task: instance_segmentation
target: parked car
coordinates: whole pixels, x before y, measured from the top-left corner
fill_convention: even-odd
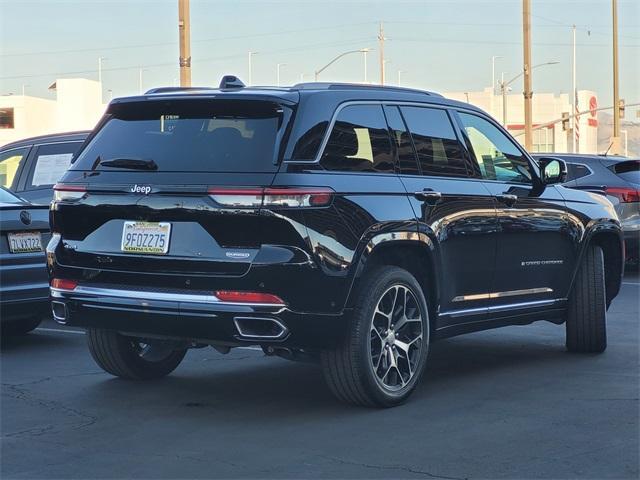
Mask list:
[[[44,315],[50,312],[49,301],[49,285],[44,248],[50,239],[48,217],[48,207],[43,205],[32,205],[0,186],[0,314],[2,335],[28,333],[39,325]]]
[[[463,333],[542,320],[566,324],[566,345],[571,352],[602,352],[606,347],[606,310],[619,291],[623,267],[621,227],[611,203],[601,195],[560,187],[566,173],[563,160],[542,158],[535,162],[506,131],[481,109],[428,92],[390,87],[313,83],[284,88],[246,88],[235,77],[225,77],[219,89],[167,88],[112,101],[103,120],[56,187],[51,213],[53,237],[48,247],[53,315],[60,323],[87,328],[89,349],[98,365],[111,374],[130,379],[159,378],[175,370],[189,348],[212,344],[222,354],[239,345],[261,345],[266,353],[294,359],[318,359],[330,389],[340,399],[354,404],[385,407],[402,403],[414,389],[427,364],[430,341]]]
[[[576,154],[554,154],[546,155],[563,159],[567,164],[568,172],[565,186],[572,188],[602,193],[612,202],[620,220],[624,234],[626,258],[631,263],[638,264],[640,257],[640,159],[615,156]]]
[[[89,133],[88,131],[56,134],[34,137],[6,144],[0,148],[0,185],[8,189],[34,204],[49,204],[53,196],[53,186],[69,166],[73,155],[77,152]]]

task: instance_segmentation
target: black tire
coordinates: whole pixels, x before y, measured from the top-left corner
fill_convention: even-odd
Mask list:
[[[582,263],[576,277],[572,292],[569,299],[566,321],[566,347],[570,352],[599,353],[604,351],[607,345],[606,328],[606,296],[604,266],[604,257],[602,248],[596,245],[590,245],[587,249]]]
[[[24,335],[30,332],[39,326],[43,318],[42,314],[34,316],[7,321],[2,324],[2,335],[13,336]]]
[[[326,382],[334,395],[343,402],[368,407],[391,407],[403,403],[415,389],[425,368],[429,345],[429,321],[427,303],[419,283],[409,272],[394,266],[378,266],[367,272],[356,293],[353,312],[348,331],[342,343],[336,349],[323,351],[321,355],[321,364]],[[411,320],[418,324],[410,328],[421,328],[421,342],[411,354],[407,353],[405,358],[396,357],[395,362],[405,361],[405,366],[410,365],[410,356],[416,359],[414,369],[410,368],[407,383],[398,368],[396,378],[400,380],[403,386],[397,390],[391,391],[383,383],[378,374],[379,370],[375,365],[372,353],[376,342],[380,341],[380,353],[377,365],[384,367],[386,362],[380,363],[383,357],[389,359],[387,351],[383,345],[386,341],[379,335],[376,339],[375,321],[376,309],[387,293],[397,286],[411,292],[416,307],[412,310],[420,312],[420,320]],[[396,328],[394,339],[400,337],[408,326],[406,321],[404,325]],[[390,311],[390,323],[392,323],[395,310],[395,302]],[[394,332],[393,323],[388,331]],[[389,375],[390,367],[386,371]]]
[[[173,349],[171,345],[160,342],[145,343],[135,338],[122,335],[115,331],[95,328],[89,328],[87,332],[88,346],[94,361],[106,372],[122,378],[136,380],[144,380],[161,378],[169,374],[180,364],[186,353],[186,349]]]

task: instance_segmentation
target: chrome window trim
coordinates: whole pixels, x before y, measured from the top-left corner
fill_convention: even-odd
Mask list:
[[[55,298],[63,298],[65,294],[75,295],[76,294],[92,297],[102,296],[116,298],[151,300],[191,303],[204,303],[220,305],[229,305],[255,307],[276,307],[281,308],[286,306],[284,304],[266,303],[223,302],[213,294],[208,295],[161,292],[139,291],[83,286],[79,286],[72,290],[55,288],[50,287],[51,296]]]
[[[333,114],[323,138],[314,161],[294,160],[284,160],[282,164],[315,165],[319,164],[339,114],[345,107],[356,105],[369,105],[390,106],[416,106],[426,108],[435,108],[447,111],[452,107],[448,105],[444,105],[419,102],[384,100],[355,100],[344,102],[338,105]],[[453,123],[451,127],[455,130]]]

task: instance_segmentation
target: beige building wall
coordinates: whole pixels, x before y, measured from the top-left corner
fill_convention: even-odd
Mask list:
[[[534,93],[533,100],[533,127],[560,119],[564,113],[572,114],[573,108],[570,98],[568,94],[555,95],[551,93]],[[551,126],[542,128],[534,131],[534,152],[573,152],[572,129],[564,130],[561,121]],[[491,115],[498,122],[503,124],[503,95],[493,93],[491,87],[479,92],[455,92],[443,93],[446,97],[469,103],[482,109]],[[520,143],[524,145],[524,103],[523,94],[506,94],[506,124],[509,131]],[[576,151],[582,153],[597,153],[597,118],[587,114],[579,117],[579,126],[580,136]],[[588,110],[591,99],[598,99],[594,91],[580,90],[578,93],[579,111]]]
[[[56,93],[55,100],[29,96],[16,95],[0,96],[0,109],[13,109],[14,128],[0,128],[0,146],[18,140],[40,135],[92,129],[100,118],[106,107],[102,102],[102,88],[100,82],[84,79],[59,79],[49,88]]]

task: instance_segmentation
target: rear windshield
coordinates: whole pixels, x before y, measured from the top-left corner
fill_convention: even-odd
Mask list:
[[[117,104],[110,107],[107,121],[73,163],[71,170],[92,170],[145,169],[157,171],[194,172],[274,172],[277,168],[276,145],[283,122],[283,107],[275,103],[262,101],[214,100],[191,100],[151,101]]]
[[[617,163],[608,168],[614,171],[618,176],[627,181],[636,184],[640,184],[640,160],[631,160]]]

